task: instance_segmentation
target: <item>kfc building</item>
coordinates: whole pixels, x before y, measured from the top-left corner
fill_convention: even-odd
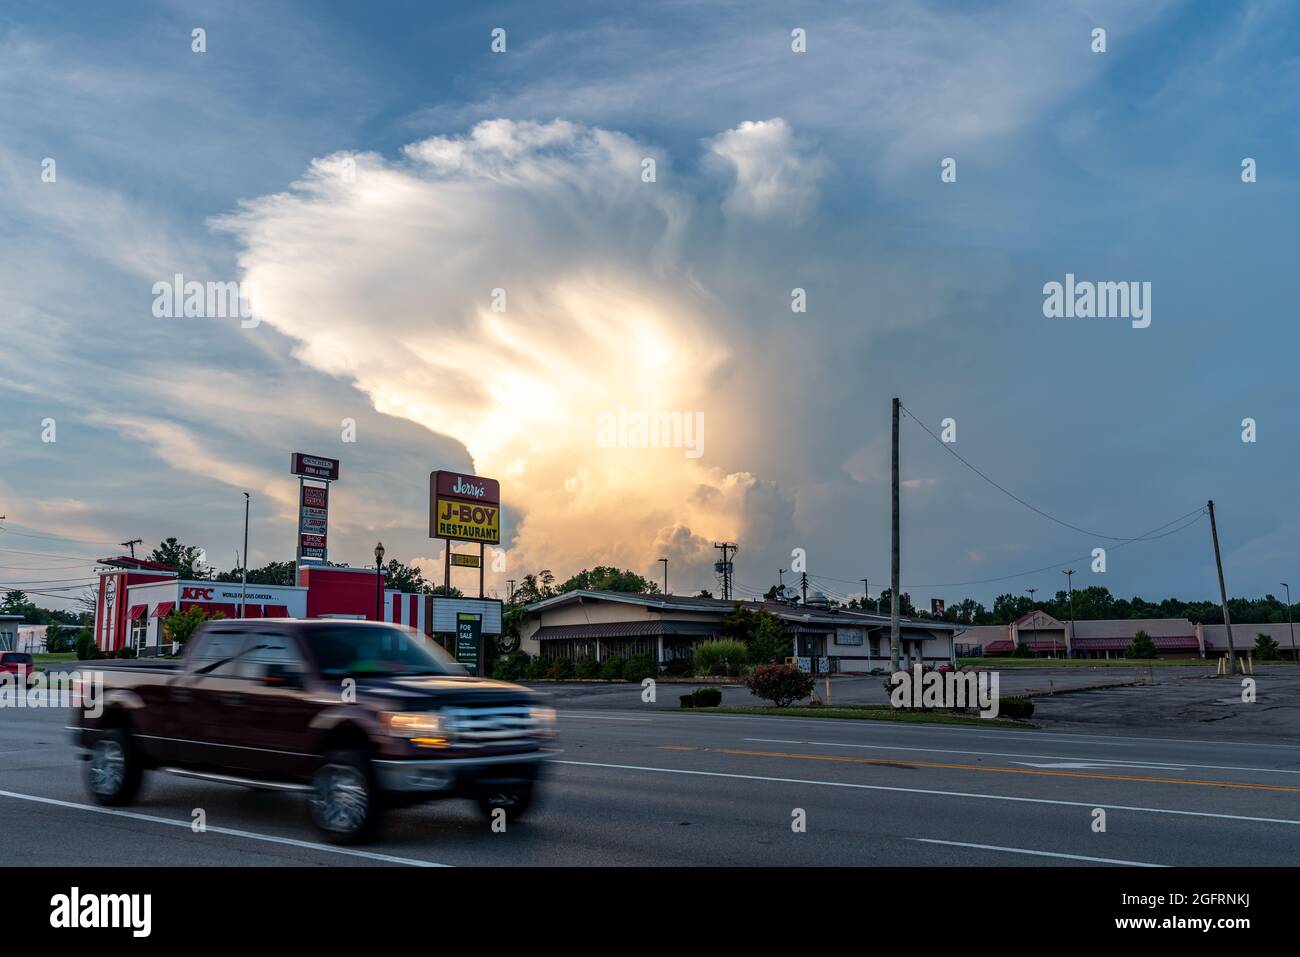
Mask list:
[[[162,627],[168,615],[200,606],[209,616],[219,613],[228,618],[321,618],[376,619],[377,590],[376,571],[333,566],[302,566],[298,586],[271,586],[248,583],[245,590],[241,583],[182,579],[172,567],[121,555],[99,562],[108,567],[100,572],[94,631],[98,648],[107,654],[131,646],[137,654],[156,655],[171,652]],[[454,633],[457,612],[481,615],[482,635],[501,634],[501,602],[495,599],[443,598],[382,588],[382,620],[402,624],[429,635],[445,639]]]

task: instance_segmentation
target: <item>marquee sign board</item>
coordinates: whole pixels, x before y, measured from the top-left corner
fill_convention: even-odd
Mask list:
[[[438,470],[430,474],[430,528],[429,537],[474,542],[485,545],[500,544],[500,492],[497,480],[462,473]]]
[[[477,568],[480,564],[479,556],[471,554],[461,553],[452,553],[450,557],[450,565],[457,567],[466,567]]]
[[[306,478],[327,481],[337,481],[339,477],[339,460],[299,453],[292,453],[291,460],[291,474]]]
[[[297,565],[325,563],[327,556],[329,483],[339,479],[339,460],[300,453],[291,453],[291,473],[300,477],[300,503],[298,524]],[[324,484],[308,485],[308,480]]]

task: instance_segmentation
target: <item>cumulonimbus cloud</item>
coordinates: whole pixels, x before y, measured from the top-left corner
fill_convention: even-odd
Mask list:
[[[396,162],[370,153],[321,158],[287,191],[249,201],[215,223],[242,243],[240,263],[261,322],[292,338],[302,362],[355,383],[380,412],[408,419],[462,442],[480,473],[501,478],[509,512],[517,517],[510,570],[569,569],[604,561],[650,571],[661,556],[702,572],[712,556],[702,541],[743,535],[747,526],[778,527],[791,505],[769,482],[711,460],[708,425],[719,420],[710,378],[732,353],[706,312],[715,308],[678,263],[694,200],[665,181],[666,159],[622,134],[557,121],[545,124],[493,120],[460,137],[435,137],[410,145]],[[704,413],[704,455],[689,458],[683,448],[629,448],[598,441],[597,416],[624,408],[634,411]],[[649,156],[659,163],[657,182],[644,182],[642,161]]]

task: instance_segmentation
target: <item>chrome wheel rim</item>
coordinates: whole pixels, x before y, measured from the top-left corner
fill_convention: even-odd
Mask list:
[[[358,830],[365,821],[369,800],[369,789],[363,773],[357,768],[346,765],[327,765],[318,772],[314,788],[312,803],[315,816],[320,825],[331,832],[348,833]]]
[[[93,748],[89,771],[90,775],[90,787],[94,793],[102,795],[114,795],[121,789],[126,774],[126,760],[124,750],[118,741],[99,741]]]

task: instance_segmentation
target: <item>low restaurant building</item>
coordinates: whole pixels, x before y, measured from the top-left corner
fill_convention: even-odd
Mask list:
[[[890,668],[890,617],[833,607],[826,603],[793,604],[771,601],[739,601],[654,594],[574,590],[528,605],[520,629],[521,649],[549,661],[562,658],[573,660],[589,655],[600,662],[612,655],[650,654],[662,666],[691,658],[696,644],[723,636],[723,619],[738,607],[769,612],[779,618],[790,643],[790,655],[815,672],[863,672]],[[955,664],[952,634],[958,627],[945,622],[905,619],[900,622],[900,654],[902,666]]]

